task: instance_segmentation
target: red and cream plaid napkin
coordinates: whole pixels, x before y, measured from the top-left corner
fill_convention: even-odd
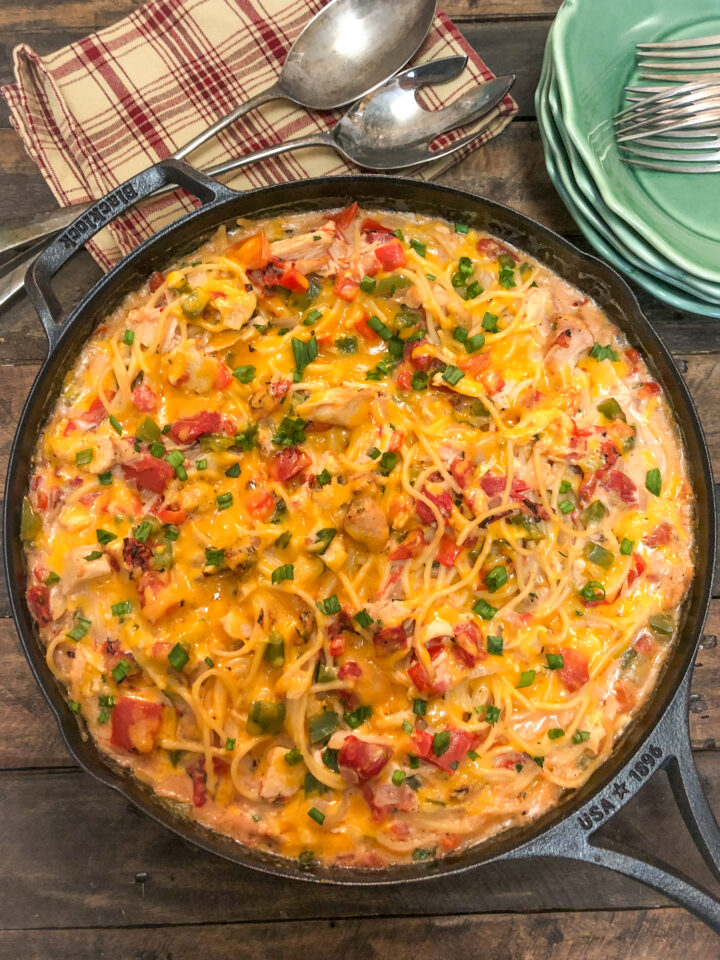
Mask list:
[[[152,0],[118,23],[42,58],[25,44],[14,49],[15,82],[0,89],[9,106],[14,126],[61,206],[100,197],[137,172],[168,155],[241,102],[271,85],[277,78],[289,48],[311,16],[324,6],[323,0]],[[311,113],[286,101],[275,101],[253,111],[189,157],[194,166],[201,168],[280,141],[325,130],[336,121],[333,113]],[[180,190],[144,204],[120,218],[87,245],[104,270],[161,227],[193,208],[194,201]],[[444,14],[439,11],[416,62],[462,53],[469,57],[468,67],[455,81],[423,90],[427,107],[444,105],[493,75]],[[282,181],[345,173],[354,169],[327,148],[313,148],[286,154],[245,168],[226,183],[241,190]],[[503,129],[518,109],[509,95],[502,102],[486,133],[472,145],[425,168],[418,176],[431,179]]]

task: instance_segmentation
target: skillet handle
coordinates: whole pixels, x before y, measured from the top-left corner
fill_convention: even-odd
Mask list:
[[[689,702],[692,664],[663,718],[622,769],[599,794],[552,830],[509,853],[510,858],[542,856],[576,860],[598,864],[643,883],[684,907],[720,934],[720,900],[681,871],[654,857],[640,858],[623,851],[620,846],[607,838],[593,842],[595,832],[611,819],[648,781],[657,770],[664,769],[667,773],[673,794],[684,821],[697,847],[715,878],[720,880],[720,829],[705,797],[692,756],[689,726]]]
[[[46,332],[51,350],[60,338],[64,316],[62,308],[52,289],[51,279],[85,242],[111,223],[113,219],[147,196],[166,186],[180,186],[206,204],[216,203],[235,195],[234,191],[198,171],[182,160],[166,159],[127,180],[76,218],[31,264],[25,276],[25,287]]]

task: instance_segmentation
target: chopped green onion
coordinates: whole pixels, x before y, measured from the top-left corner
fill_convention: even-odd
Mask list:
[[[410,245],[420,257],[425,257],[427,252],[426,245],[413,238],[409,241]]]
[[[562,669],[564,666],[564,658],[562,654],[547,653],[546,656],[547,665],[551,670]]]
[[[603,346],[598,343],[594,343],[589,355],[594,358],[598,363],[608,359],[614,362],[619,361],[619,354],[612,348],[610,344]]]
[[[218,509],[222,511],[229,508],[233,503],[233,494],[230,492],[226,492],[216,497]]]
[[[374,293],[377,285],[377,281],[373,278],[369,276],[365,275],[360,282],[360,288],[362,291],[370,294]]]
[[[288,546],[291,541],[292,537],[292,533],[288,530],[286,530],[275,539],[274,544],[276,546],[280,549],[284,549]]]
[[[498,609],[490,605],[485,599],[479,599],[473,607],[472,611],[485,620],[492,620]]]
[[[586,741],[590,738],[590,731],[578,730],[572,735],[572,743],[577,744]]]
[[[123,343],[126,345],[133,345],[135,338],[135,332],[126,328],[123,335]]]
[[[392,471],[397,464],[398,460],[398,453],[387,451],[382,454],[380,461],[380,469],[387,475]]]
[[[60,582],[60,577],[55,571],[50,571],[45,578],[43,582],[48,587],[56,584]]]
[[[485,343],[485,337],[481,332],[475,335],[466,339],[464,344],[466,352],[469,354],[481,350]]]
[[[660,496],[662,484],[660,469],[654,468],[647,472],[646,475],[645,485],[648,491],[656,496]]]
[[[335,346],[341,353],[348,354],[353,354],[357,352],[358,348],[358,341],[356,336],[347,336],[345,337],[340,337],[335,340]]]
[[[89,464],[93,460],[94,454],[94,450],[91,448],[87,448],[77,452],[75,458],[77,466],[83,466]]]
[[[115,431],[118,435],[122,435],[122,426],[118,420],[113,414],[109,418],[110,425]]]
[[[503,639],[501,636],[493,635],[489,635],[486,640],[487,648],[487,653],[498,656],[503,654]]]
[[[189,654],[183,645],[179,643],[176,643],[169,653],[167,659],[171,666],[178,672],[182,671],[185,666],[189,661]]]
[[[98,550],[93,550],[87,555],[83,558],[87,561],[93,561],[99,559],[103,556],[102,552]],[[47,577],[45,582],[47,583]]]
[[[464,372],[454,365],[451,364],[446,366],[442,374],[442,379],[452,385],[457,385],[460,381],[465,376]]]
[[[435,733],[433,737],[433,742],[432,746],[433,752],[436,757],[440,757],[446,753],[450,746],[450,732],[446,730],[441,732]]]
[[[119,683],[127,677],[131,670],[131,665],[127,659],[122,658],[112,670],[112,675],[116,682]]]
[[[579,592],[581,597],[588,602],[595,602],[605,599],[606,592],[602,584],[596,581],[589,581]]]
[[[337,533],[336,528],[323,528],[317,532],[315,543],[319,543],[323,544],[322,549],[315,551],[321,556],[324,554],[332,542]]]
[[[357,622],[360,627],[366,629],[370,627],[374,621],[372,617],[371,617],[364,608],[354,615],[353,619]]]
[[[372,707],[368,705],[360,705],[351,712],[347,712],[343,714],[343,721],[352,729],[356,729],[369,719],[372,714]]]
[[[287,765],[291,766],[295,766],[303,760],[303,755],[299,749],[294,748],[284,754],[284,760]]]
[[[305,368],[318,357],[318,345],[314,333],[307,342],[301,340],[295,337],[292,338],[292,346],[297,372],[302,373]]]
[[[634,545],[634,541],[627,538],[623,538],[619,548],[622,555],[627,556],[631,555],[633,550]]]
[[[427,389],[429,376],[426,371],[415,371],[412,376],[411,383],[412,388],[419,391]]]
[[[324,824],[325,816],[321,811],[314,807],[311,807],[308,811],[308,816],[320,825]]]
[[[238,478],[241,472],[241,468],[239,463],[235,463],[228,468],[225,472],[225,476],[231,478]]]
[[[420,716],[425,716],[427,711],[427,701],[420,698],[416,698],[413,702],[413,714]]]
[[[564,737],[565,733],[564,729],[558,728],[551,728],[547,731],[547,735],[549,739],[554,740]]]
[[[110,532],[103,529],[96,529],[96,535],[97,539],[100,544],[105,545],[118,538],[116,535]]]
[[[393,785],[398,786],[402,785],[406,777],[406,773],[400,769],[396,769],[393,773],[391,779]]]
[[[304,442],[306,438],[304,429],[307,425],[307,421],[301,418],[293,419],[289,417],[284,417],[279,426],[272,437],[272,442],[277,445],[281,446],[286,445],[291,446]]]
[[[76,616],[73,627],[70,631],[66,633],[66,636],[76,642],[78,642],[86,636],[91,626],[91,621],[80,616]]]
[[[461,234],[467,234],[469,229],[468,225],[460,223],[455,223],[454,228],[455,232]]]
[[[498,565],[489,571],[483,581],[491,594],[495,592],[507,583],[508,578],[506,566]]]
[[[404,720],[401,725],[401,730],[409,736],[414,732],[414,728],[410,722],[406,720]]]
[[[275,584],[280,583],[286,580],[294,580],[294,568],[293,564],[285,564],[273,569],[271,576],[271,582]]]
[[[493,725],[499,720],[501,712],[501,708],[494,705],[488,705],[485,714],[484,719],[488,724]]]
[[[572,484],[567,480],[563,480],[560,485],[559,490],[559,494],[566,494],[572,491]]]
[[[372,447],[367,451],[367,455],[373,459],[378,459],[381,455],[380,450],[376,447]]]
[[[453,333],[453,339],[463,343],[467,340],[468,336],[468,331],[463,327],[457,327]]]
[[[498,316],[486,311],[482,320],[481,325],[486,332],[497,333],[501,331],[498,325]]]
[[[559,503],[559,509],[561,513],[565,515],[573,511],[575,505],[573,501],[565,500]]]
[[[315,308],[310,310],[306,316],[303,320],[303,325],[308,326],[312,326],[318,320],[322,317],[322,312]]]
[[[516,689],[521,689],[530,686],[534,682],[535,676],[535,670],[528,670],[521,673],[519,681],[516,686]]]
[[[375,315],[369,318],[367,322],[368,326],[380,335],[385,340],[390,340],[393,335],[392,331],[384,323],[380,318]]]
[[[106,471],[98,474],[98,480],[101,485],[111,485],[113,479],[111,471]]]
[[[214,662],[210,656],[205,656],[204,661],[209,668],[213,668],[214,666]]]
[[[255,365],[241,365],[233,370],[232,373],[233,377],[243,384],[247,384],[253,381],[256,374],[256,369]]]
[[[205,557],[206,565],[219,567],[225,565],[225,549],[218,549],[206,548],[205,553]]]
[[[332,616],[340,613],[341,609],[341,606],[337,596],[334,594],[322,600],[317,602],[317,606],[320,611],[327,616]]]

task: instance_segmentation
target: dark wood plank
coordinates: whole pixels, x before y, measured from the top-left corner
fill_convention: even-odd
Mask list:
[[[469,19],[500,19],[523,20],[541,17],[553,17],[561,5],[562,0],[443,0],[440,6],[450,17],[459,22]]]
[[[64,931],[10,932],[0,935],[0,960],[45,960],[49,957],[71,957],[75,960],[96,960],[100,957],[132,957],[144,960],[193,960],[200,955],[209,955],[218,960],[237,960],[240,942],[243,960],[285,960],[313,953],[321,942],[323,960],[358,960],[372,956],[376,960],[395,960],[399,957],[420,957],[424,960],[444,960],[448,955],[474,957],[480,955],[500,960],[606,960],[614,956],[645,960],[707,960],[720,957],[717,935],[678,907],[661,910],[598,911],[578,914],[545,913],[518,916],[494,915],[331,921],[302,921],[268,924],[210,924],[131,929],[115,928]]]
[[[634,909],[668,905],[665,899],[642,885],[586,863],[543,860],[497,862],[466,875],[386,887],[380,892],[375,885],[352,889],[303,883],[272,877],[241,868],[196,848],[132,808],[122,797],[78,770],[5,772],[0,775],[0,799],[3,811],[0,851],[6,881],[0,904],[0,929],[23,929],[131,926],[361,917],[557,910]],[[620,815],[629,836],[656,846],[658,837],[663,837],[662,856],[691,875],[698,876],[699,857],[670,798],[665,773],[659,773]],[[720,813],[720,754],[706,752],[695,754],[704,788],[715,811]]]

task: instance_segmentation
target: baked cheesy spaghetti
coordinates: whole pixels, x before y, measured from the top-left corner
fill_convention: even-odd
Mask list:
[[[126,767],[183,815],[249,845],[297,859],[367,867],[433,858],[532,819],[583,783],[610,754],[617,737],[650,693],[677,628],[679,612],[693,573],[693,496],[678,431],[664,395],[638,354],[595,304],[529,257],[460,223],[361,209],[354,203],[343,211],[242,223],[230,235],[224,227],[188,260],[155,274],[96,329],[71,370],[38,443],[22,521],[28,568],[27,603],[38,625],[50,669],[67,689],[68,703],[108,758]]]

